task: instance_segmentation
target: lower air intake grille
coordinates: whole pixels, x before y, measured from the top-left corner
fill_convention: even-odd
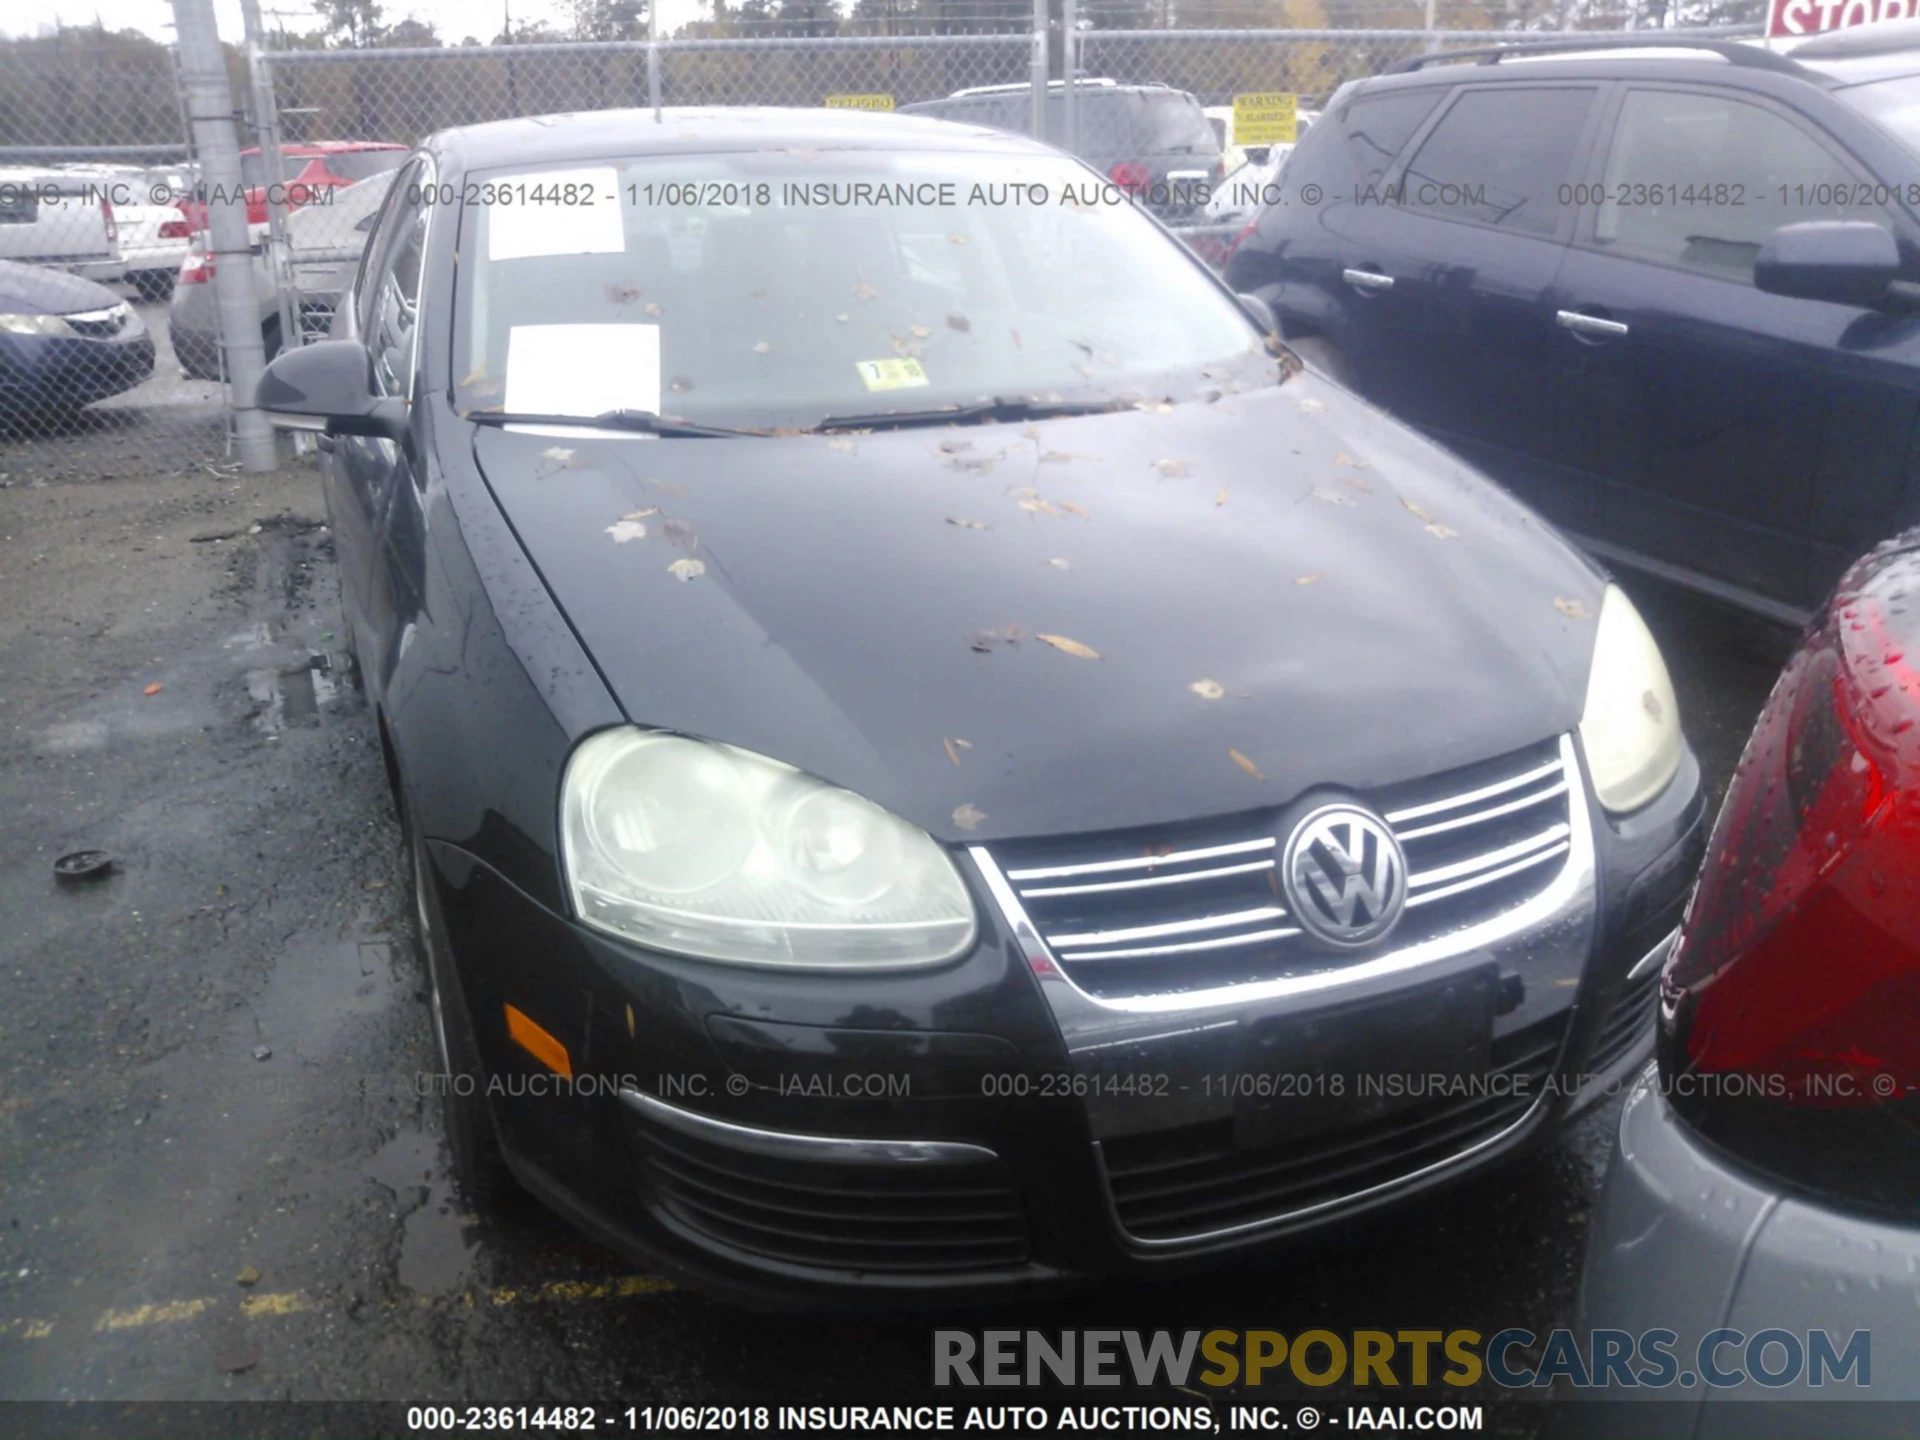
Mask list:
[[[1651,1028],[1655,1015],[1654,1000],[1661,971],[1656,966],[1639,979],[1626,981],[1616,997],[1584,1068],[1589,1074],[1600,1075],[1614,1066],[1640,1043]]]
[[[1534,1024],[1494,1043],[1489,1083],[1472,1096],[1424,1101],[1364,1125],[1261,1149],[1235,1149],[1231,1119],[1103,1142],[1101,1150],[1113,1204],[1123,1231],[1140,1240],[1179,1240],[1271,1220],[1400,1180],[1486,1141],[1518,1121],[1544,1092],[1564,1034],[1564,1016]]]
[[[660,1210],[681,1225],[728,1246],[796,1265],[827,1269],[913,1273],[987,1270],[1017,1265],[1028,1255],[1028,1225],[1010,1174],[998,1160],[971,1165],[856,1166],[754,1158],[747,1164],[729,1150],[681,1135],[648,1128],[645,1168]]]

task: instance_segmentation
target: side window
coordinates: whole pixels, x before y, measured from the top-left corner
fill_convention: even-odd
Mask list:
[[[369,320],[363,336],[372,356],[376,382],[387,395],[409,396],[414,335],[417,328],[423,257],[430,207],[403,204],[389,215],[396,229],[376,270],[369,276]],[[379,241],[389,242],[383,225]]]
[[[1337,132],[1345,146],[1349,163],[1364,187],[1378,186],[1408,141],[1447,91],[1440,86],[1427,86],[1357,98],[1343,108],[1337,120]],[[1302,123],[1301,134],[1308,128]]]
[[[1559,200],[1596,91],[1591,88],[1526,88],[1502,85],[1464,91],[1428,136],[1403,177],[1401,198],[1407,208],[1447,218],[1470,220],[1518,233],[1551,236],[1564,209]]]
[[[1594,244],[1612,253],[1750,282],[1755,258],[1766,236],[1777,226],[1805,221],[1855,218],[1892,225],[1880,207],[1856,203],[1857,176],[1802,127],[1768,108],[1727,96],[1691,92],[1639,90],[1625,96],[1609,151],[1594,231]]]
[[[391,238],[400,222],[396,212],[406,209],[408,192],[420,182],[424,167],[417,160],[400,172],[363,230],[369,237],[364,245],[353,288],[353,311],[359,336],[364,339],[370,331],[375,288],[373,279],[391,245]]]

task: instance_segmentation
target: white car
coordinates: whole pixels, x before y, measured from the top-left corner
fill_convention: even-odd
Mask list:
[[[188,198],[193,184],[189,170],[179,166],[146,167],[114,165],[72,167],[67,173],[98,181],[108,195],[118,234],[118,248],[125,265],[124,279],[146,300],[161,300],[171,292],[175,277],[190,253],[192,223],[176,202]]]
[[[118,247],[118,229],[113,207],[98,179],[63,170],[28,167],[0,167],[0,259],[53,267],[100,282],[122,279],[127,268]]]

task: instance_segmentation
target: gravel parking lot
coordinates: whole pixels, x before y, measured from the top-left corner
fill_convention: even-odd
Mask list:
[[[336,1399],[569,1404],[884,1402],[916,1398],[929,1368],[929,1317],[808,1319],[740,1313],[637,1274],[531,1204],[476,1217],[449,1190],[435,1104],[412,1089],[432,1054],[400,851],[368,711],[318,660],[337,647],[337,594],[318,478],[301,467],[263,478],[157,463],[151,432],[215,402],[162,361],[162,377],[57,435],[0,440],[0,915],[0,980],[0,1394],[16,1398]],[[1617,1107],[1610,1105],[1527,1162],[1251,1268],[1161,1287],[1102,1292],[965,1322],[1062,1326],[1548,1329],[1571,1311],[1587,1220]],[[1792,637],[1658,587],[1630,584],[1673,668],[1689,732],[1718,794]],[[111,851],[115,872],[85,888],[55,884],[53,858],[84,847]],[[1537,1411],[1488,1393],[1490,1430],[1532,1434]]]

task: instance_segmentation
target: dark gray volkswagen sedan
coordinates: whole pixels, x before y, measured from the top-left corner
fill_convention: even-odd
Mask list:
[[[518,1182],[614,1246],[736,1297],[789,1302],[852,1293],[971,1298],[1113,1272],[1207,1263],[1421,1193],[1532,1142],[1648,1053],[1650,985],[1699,854],[1702,801],[1662,658],[1628,600],[1547,525],[1443,451],[1310,372],[1152,220],[1081,164],[1019,137],[911,117],[734,110],[594,114],[455,129],[430,139],[395,181],[333,340],[278,356],[259,397],[285,423],[323,431],[348,621],[414,860],[452,1147],[470,1191]]]

